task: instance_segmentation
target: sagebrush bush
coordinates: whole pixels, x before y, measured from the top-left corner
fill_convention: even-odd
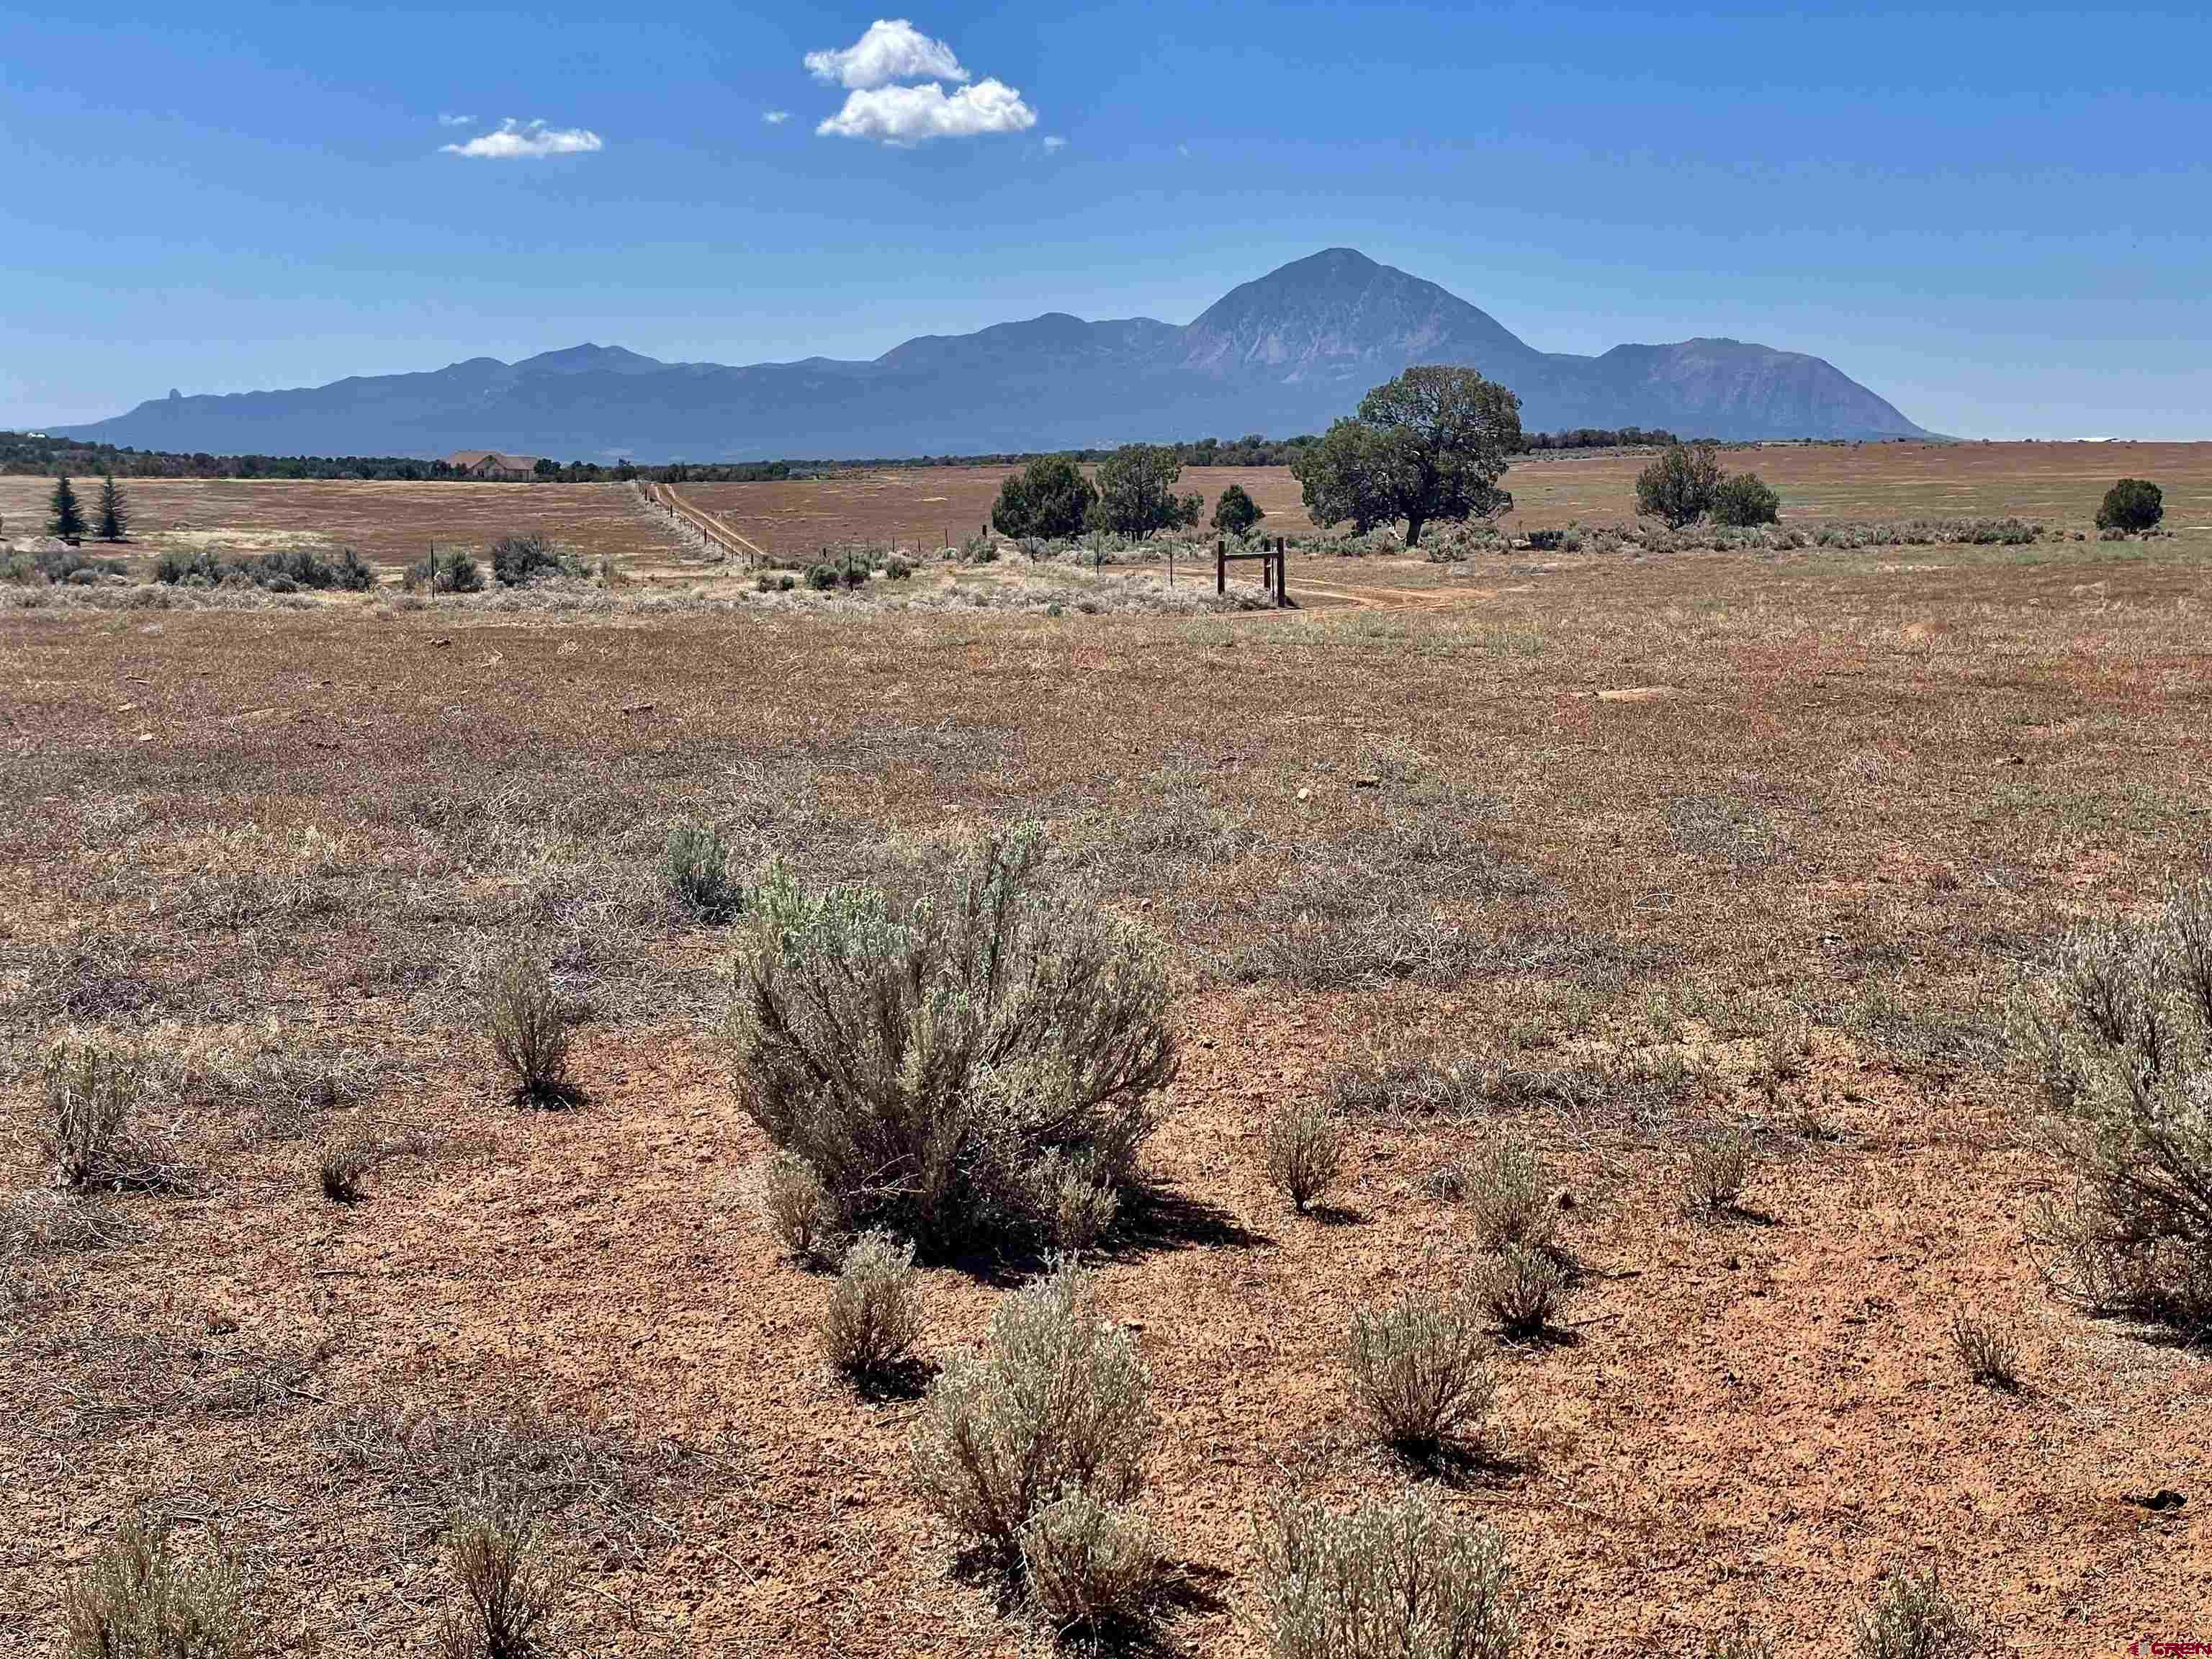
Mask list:
[[[1036,829],[983,839],[963,863],[904,906],[876,887],[848,885],[811,893],[779,867],[753,891],[753,929],[737,958],[730,1023],[741,1103],[773,1143],[805,1160],[829,1193],[842,1227],[884,1226],[915,1238],[927,1251],[975,1237],[1053,1238],[1071,1170],[1093,1188],[1124,1191],[1156,1121],[1152,1099],[1175,1074],[1176,1048],[1164,1018],[1169,982],[1158,950],[1089,906],[1037,892],[1042,839]]]
[[[1068,1491],[1036,1512],[1021,1531],[1018,1541],[1024,1579],[1032,1603],[1061,1632],[1086,1632],[1096,1639],[1141,1624],[1160,1589],[1165,1560],[1157,1533],[1145,1520],[1079,1488]]]
[[[580,576],[583,569],[575,559],[543,534],[531,533],[503,535],[492,543],[488,551],[495,580],[503,586],[525,586],[541,572]]]
[[[813,1170],[805,1161],[787,1152],[778,1151],[769,1160],[762,1178],[761,1207],[772,1231],[794,1259],[803,1262],[820,1261],[839,1234],[835,1207]]]
[[[403,574],[403,588],[410,594],[425,589],[432,592],[471,593],[483,592],[484,582],[481,568],[472,556],[462,549],[450,549],[441,555],[434,544],[421,561],[406,568]]]
[[[1476,1263],[1471,1273],[1473,1291],[1510,1336],[1524,1339],[1538,1335],[1554,1322],[1570,1298],[1572,1288],[1566,1271],[1549,1250],[1515,1243]]]
[[[1340,1124],[1323,1103],[1303,1097],[1277,1109],[1267,1118],[1263,1132],[1266,1167],[1270,1181],[1291,1200],[1296,1211],[1303,1214],[1312,1201],[1333,1187],[1343,1162],[1346,1138]]]
[[[540,1659],[559,1650],[558,1609],[562,1589],[560,1577],[548,1557],[539,1525],[513,1498],[489,1494],[458,1512],[449,1525],[447,1553],[458,1593],[436,1628],[438,1659]]]
[[[2018,1342],[2009,1328],[1986,1316],[1970,1312],[1962,1307],[1954,1310],[1952,1328],[1954,1344],[1972,1379],[2008,1391],[2017,1388],[2020,1379]]]
[[[1979,1645],[1970,1620],[1942,1585],[1938,1573],[1933,1569],[1919,1576],[1901,1571],[1884,1579],[1869,1608],[1859,1616],[1854,1633],[1855,1659],[1967,1659]]]
[[[526,940],[512,944],[494,958],[485,975],[483,988],[485,1029],[495,1057],[516,1078],[518,1094],[535,1105],[568,1104],[575,1092],[567,1071],[570,1043],[566,1007],[538,950]]]
[[[2094,1310],[2135,1314],[2199,1332],[2212,1328],[2212,882],[2200,880],[2172,889],[2158,915],[2077,932],[2061,944],[2055,967],[2030,986],[2015,1012],[2015,1039],[2041,1070],[2044,1095],[2033,1122],[2039,1139],[2064,1167],[2069,1189],[2041,1207],[2029,1230],[2047,1279],[2063,1295]]]
[[[1346,1349],[1353,1395],[1383,1443],[1418,1454],[1463,1450],[1480,1443],[1497,1389],[1479,1303],[1462,1288],[1443,1291],[1418,1285],[1401,1293],[1382,1308],[1356,1310]]]
[[[914,1267],[914,1246],[882,1232],[862,1233],[846,1247],[838,1279],[824,1306],[819,1339],[825,1356],[837,1370],[860,1380],[880,1377],[908,1356],[921,1328],[922,1304]]]
[[[744,907],[744,888],[731,870],[731,849],[719,830],[710,826],[684,824],[672,829],[665,846],[659,872],[662,888],[687,914],[705,923],[719,925],[730,920]]]
[[[1486,1250],[1500,1250],[1514,1244],[1541,1249],[1551,1242],[1557,1218],[1550,1198],[1547,1173],[1538,1154],[1522,1140],[1503,1136],[1486,1144],[1466,1161],[1467,1202],[1476,1237]]]
[[[1509,1659],[1521,1639],[1504,1542],[1496,1530],[1416,1491],[1395,1498],[1376,1498],[1344,1512],[1292,1495],[1278,1498],[1256,1523],[1261,1632],[1275,1659]]]
[[[114,1537],[67,1582],[62,1595],[62,1659],[246,1659],[263,1651],[260,1625],[247,1607],[245,1579],[232,1562],[219,1553],[197,1564],[181,1559],[171,1548],[167,1532],[135,1516],[118,1524]]]
[[[909,1446],[912,1474],[925,1505],[963,1534],[1014,1555],[1024,1528],[1048,1504],[1077,1491],[1108,1505],[1129,1502],[1141,1487],[1143,1460],[1158,1427],[1149,1404],[1150,1376],[1127,1332],[1100,1317],[1090,1275],[1064,1261],[1000,1304],[981,1354],[950,1360],[931,1386]]]
[[[1753,1171],[1754,1149],[1752,1136],[1742,1128],[1732,1127],[1696,1138],[1690,1145],[1681,1176],[1685,1206],[1693,1212],[1715,1213],[1731,1209],[1739,1200]]]

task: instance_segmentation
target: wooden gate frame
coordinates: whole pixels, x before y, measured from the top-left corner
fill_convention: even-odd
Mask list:
[[[1262,588],[1270,592],[1278,609],[1287,605],[1285,581],[1286,538],[1279,536],[1273,538],[1271,548],[1268,538],[1261,538],[1261,552],[1227,554],[1225,537],[1217,538],[1217,596],[1224,596],[1228,562],[1255,560],[1262,562]]]

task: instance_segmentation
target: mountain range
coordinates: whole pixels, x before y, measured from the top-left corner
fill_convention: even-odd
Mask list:
[[[1723,338],[1618,346],[1595,357],[1540,352],[1447,289],[1346,249],[1330,249],[1236,288],[1186,326],[1144,319],[1091,322],[1057,313],[963,335],[917,337],[868,362],[815,358],[744,367],[659,362],[617,347],[586,344],[509,363],[483,356],[426,373],[350,378],[315,388],[155,398],[121,416],[57,434],[147,449],[228,453],[438,456],[465,447],[598,460],[823,459],[1038,451],[1152,440],[1321,431],[1372,386],[1418,362],[1467,364],[1521,394],[1524,430],[1637,426],[1725,439],[1874,439],[1929,436],[1890,404],[1820,358]]]

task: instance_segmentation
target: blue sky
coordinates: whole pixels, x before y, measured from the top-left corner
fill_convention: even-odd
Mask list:
[[[904,338],[1054,311],[1187,320],[1232,285],[1322,247],[1347,244],[1451,289],[1542,349],[1723,334],[1824,356],[1931,428],[1974,436],[2212,436],[2211,20],[2195,7],[1306,4],[742,6],[669,0],[649,6],[276,3],[0,3],[0,427],[98,419],[167,391],[229,392],[527,355],[590,339],[675,360],[874,356]],[[884,16],[908,18],[922,47],[835,59]],[[493,147],[569,152],[483,159],[453,150],[522,123]],[[880,141],[927,123],[966,130],[900,146]]]

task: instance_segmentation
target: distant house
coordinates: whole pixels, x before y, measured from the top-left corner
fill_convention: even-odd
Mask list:
[[[533,477],[539,461],[539,457],[513,454],[501,452],[460,451],[446,457],[447,465],[455,471],[474,477],[507,479],[526,479]]]

